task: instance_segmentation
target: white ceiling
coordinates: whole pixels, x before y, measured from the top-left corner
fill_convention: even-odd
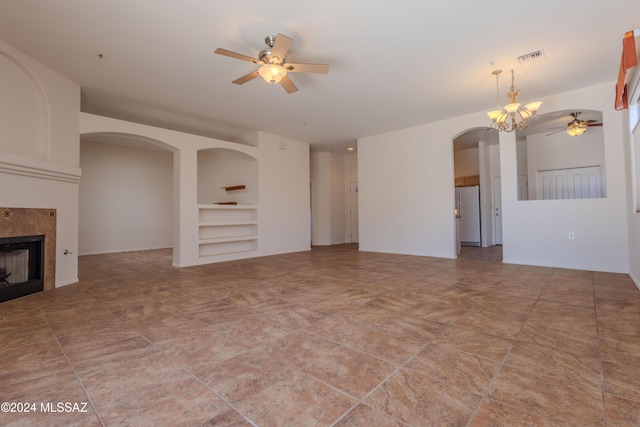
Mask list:
[[[250,131],[259,130],[312,143],[313,151],[342,151],[358,138],[496,107],[493,69],[516,69],[516,85],[524,103],[548,95],[612,81],[617,77],[623,33],[640,27],[640,0],[585,0],[578,2],[547,0],[492,3],[475,0],[444,1],[296,0],[243,0],[227,1],[195,0],[0,0],[0,38],[81,85],[83,111],[229,140]],[[280,86],[270,86],[259,78],[239,87],[230,81],[254,70],[256,65],[212,53],[218,46],[254,57],[265,47],[264,36],[281,32],[294,40],[288,55],[289,62],[330,63],[329,75],[292,73],[291,77],[300,90],[289,96]],[[544,59],[518,65],[517,56],[542,49]],[[504,72],[502,91],[506,92],[509,76]]]

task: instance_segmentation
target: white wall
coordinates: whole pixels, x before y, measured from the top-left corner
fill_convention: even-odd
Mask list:
[[[509,134],[500,133],[502,175],[504,242],[504,261],[508,262],[625,273],[629,271],[629,256],[628,247],[625,166],[623,135],[623,113],[615,111],[611,106],[611,95],[614,91],[614,84],[610,83],[556,95],[543,100],[546,111],[559,111],[577,107],[602,111],[605,160],[605,168],[607,175],[607,197],[602,199],[587,199],[539,201],[516,201],[515,142]],[[575,232],[575,240],[568,240],[568,232]]]
[[[310,154],[311,197],[312,237],[311,243],[315,246],[331,245],[331,202],[330,153],[315,153]]]
[[[577,104],[582,108],[603,111],[605,150],[608,192],[605,199],[550,201],[517,201],[517,180],[515,138],[513,134],[500,133],[500,161],[501,165],[504,253],[504,262],[618,272],[629,272],[629,259],[627,231],[625,165],[623,137],[623,114],[612,109],[611,104],[614,82],[542,99],[545,112],[573,109]],[[358,141],[358,158],[360,193],[360,250],[450,257],[455,257],[453,182],[452,138],[467,129],[486,125],[486,114],[478,113],[365,138]],[[567,233],[575,232],[575,240],[567,240]]]
[[[640,289],[640,213],[636,209],[637,205],[633,203],[633,196],[630,190],[629,199],[629,239],[630,275],[636,284]],[[626,142],[631,143],[631,139],[633,142],[636,156],[640,158],[640,122],[636,122],[633,134]],[[635,185],[640,187],[640,162],[634,162],[635,174]],[[632,179],[633,174],[629,173],[629,178]]]
[[[83,178],[80,184],[79,255],[163,248],[171,247],[173,242],[172,230],[173,204],[173,154],[168,151],[142,149],[104,143],[82,141],[80,153],[80,162],[83,172]]]
[[[259,131],[259,181],[260,185],[259,204],[259,254],[264,255],[310,250],[310,200],[309,179],[310,175],[309,164],[309,144],[303,142]]]
[[[635,161],[640,158],[640,73],[635,72],[635,81],[629,83],[629,87],[635,88],[629,96],[630,102],[630,107],[627,112],[628,122],[628,132],[624,133],[625,138],[626,152],[629,160],[625,168],[627,171],[626,178],[630,182],[635,179],[634,185],[629,185],[628,190],[628,207],[629,219],[628,223],[629,231],[629,246],[630,268],[630,275],[640,289],[640,212],[636,211],[640,203],[640,161]],[[638,199],[634,201],[634,196]]]
[[[350,199],[352,196],[349,191],[352,183],[358,183],[358,172],[357,153],[345,155],[344,158],[344,162],[345,170],[344,168],[345,186],[345,195],[344,199],[345,207],[344,215],[345,231],[344,241],[348,243],[352,243],[351,216],[350,207],[351,201]],[[357,208],[353,215],[358,215]],[[358,235],[358,230],[355,230],[355,235]]]
[[[478,175],[480,174],[479,148],[477,147],[454,151],[454,169],[455,177],[461,177]]]
[[[114,119],[89,114],[80,113],[80,133],[84,135],[127,135],[148,140],[173,152],[173,190],[174,194],[173,213],[173,257],[175,266],[187,266],[234,259],[308,250],[310,222],[309,215],[309,147],[306,143],[261,132],[245,136],[247,141],[258,142],[258,147],[225,141]],[[258,249],[254,251],[201,259],[198,254],[198,178],[197,173],[198,151],[211,149],[221,149],[234,150],[258,160],[259,199],[258,204]]]
[[[472,127],[464,124],[470,120],[459,119],[460,123],[454,121],[433,123],[360,139],[358,147],[360,250],[367,251],[434,256],[451,258],[455,257],[454,213],[454,180],[452,138],[462,130]]]
[[[78,222],[78,183],[80,179],[79,158],[78,115],[80,107],[80,90],[79,86],[20,52],[4,42],[0,41],[0,140],[0,205],[5,207],[42,208],[56,209],[56,268],[55,283],[57,287],[77,282]],[[62,255],[67,248],[72,254]]]
[[[330,176],[331,198],[330,208],[331,210],[331,244],[338,244],[345,243],[345,227],[344,214],[346,209],[345,198],[345,168],[344,156],[335,154],[330,155]]]
[[[526,174],[528,173],[528,166],[527,145],[527,141],[526,136],[524,139],[518,140],[517,139],[516,143],[517,170],[519,175]]]

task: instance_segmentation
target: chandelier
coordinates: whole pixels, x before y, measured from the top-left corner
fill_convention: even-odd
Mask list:
[[[499,88],[499,76],[503,70],[496,70],[491,73],[496,76],[496,92],[498,105],[498,109],[487,113],[492,122],[491,127],[499,131],[512,132],[516,130],[520,130],[526,128],[529,124],[536,116],[539,108],[542,102],[534,102],[526,104],[524,108],[518,103],[516,98],[521,92],[515,89],[514,82],[514,71],[511,69],[511,86],[509,91],[506,95],[509,100],[509,104],[503,107],[500,105]]]

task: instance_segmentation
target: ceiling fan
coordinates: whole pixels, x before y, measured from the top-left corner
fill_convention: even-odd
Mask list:
[[[596,120],[580,120],[579,117],[582,112],[574,112],[569,114],[574,118],[566,126],[562,126],[559,130],[557,130],[545,135],[546,136],[552,135],[559,132],[564,131],[568,134],[572,136],[580,136],[586,131],[588,127],[595,126],[602,126],[602,123]]]
[[[280,83],[283,88],[290,94],[299,90],[286,73],[293,72],[327,74],[329,70],[329,64],[311,64],[287,62],[286,55],[293,41],[291,38],[278,33],[276,36],[270,35],[265,38],[265,42],[268,47],[259,53],[258,58],[254,58],[235,52],[220,48],[216,49],[214,53],[242,60],[260,65],[260,68],[233,81],[233,83],[240,85],[260,76],[268,83],[273,84]]]

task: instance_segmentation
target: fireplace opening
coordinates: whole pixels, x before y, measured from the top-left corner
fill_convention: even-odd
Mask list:
[[[4,238],[0,238],[0,302],[6,301],[42,291],[44,287],[44,235],[24,236]]]

